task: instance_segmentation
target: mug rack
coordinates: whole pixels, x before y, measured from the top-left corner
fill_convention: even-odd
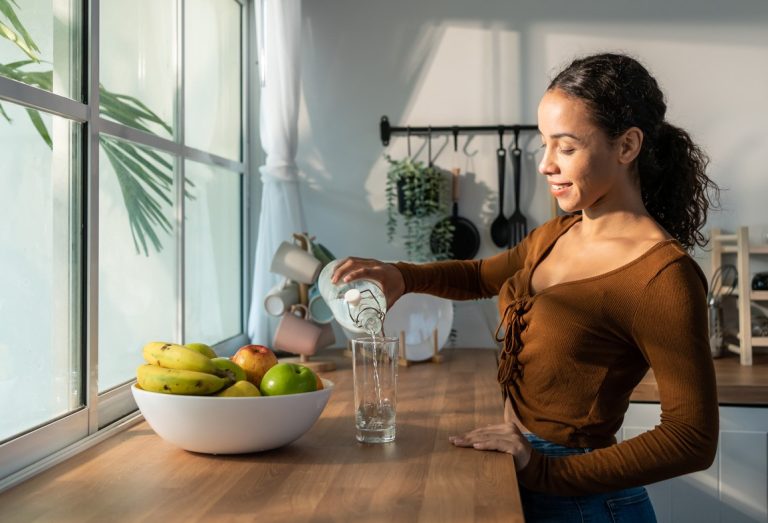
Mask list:
[[[280,362],[298,363],[311,369],[317,372],[331,371],[336,369],[336,364],[330,360],[309,359],[311,357],[303,354],[299,356],[280,358]],[[300,247],[311,254],[312,252],[309,237],[307,233],[301,234],[295,232],[293,236]],[[299,303],[307,307],[308,305],[309,285],[303,283],[299,283]]]

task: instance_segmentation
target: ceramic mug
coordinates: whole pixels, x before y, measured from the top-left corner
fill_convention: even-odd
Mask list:
[[[267,313],[273,316],[282,316],[285,312],[289,310],[291,306],[299,302],[299,292],[298,283],[285,279],[268,292],[264,300],[264,306]]]
[[[318,340],[318,348],[323,348],[332,345],[336,340],[332,324],[330,322],[325,324],[321,324],[319,325],[322,331]]]
[[[289,312],[283,315],[274,334],[273,345],[274,349],[307,356],[313,355],[321,345],[323,330],[321,326],[307,319],[307,307],[300,304],[290,306]]]
[[[308,311],[310,319],[320,324],[328,324],[332,322],[334,318],[333,313],[330,308],[320,294],[317,284],[309,289]]]
[[[272,260],[270,271],[274,273],[280,274],[291,280],[306,284],[312,284],[316,279],[322,267],[321,261],[316,258],[311,254],[300,247],[290,242],[283,241],[275,253]]]

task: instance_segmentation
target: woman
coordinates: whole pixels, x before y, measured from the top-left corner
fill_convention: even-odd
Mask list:
[[[665,122],[666,104],[655,79],[635,59],[619,54],[601,54],[576,60],[554,78],[538,106],[538,121],[544,152],[539,167],[561,209],[573,214],[551,220],[533,231],[516,248],[484,260],[440,262],[418,265],[351,258],[340,265],[334,276],[335,280],[365,278],[379,281],[390,305],[406,292],[424,292],[454,299],[471,299],[498,295],[501,320],[497,334],[503,343],[498,375],[504,399],[504,424],[480,428],[450,438],[454,446],[511,453],[515,460],[526,521],[656,521],[644,485],[709,467],[715,456],[718,431],[718,410],[714,372],[707,339],[706,278],[685,250],[707,243],[701,232],[710,202],[708,191],[718,189],[705,174],[706,158],[686,132]],[[620,428],[632,391],[651,366],[658,382],[662,412],[660,425],[634,438],[616,444],[615,432]]]

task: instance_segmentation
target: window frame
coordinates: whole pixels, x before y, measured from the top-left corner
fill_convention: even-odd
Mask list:
[[[176,338],[183,341],[185,328],[184,291],[185,267],[184,196],[185,159],[216,166],[240,174],[241,224],[240,258],[241,262],[240,319],[241,333],[216,344],[215,349],[221,354],[229,354],[248,341],[246,330],[251,283],[252,240],[254,217],[250,165],[249,129],[257,121],[249,90],[255,69],[251,64],[250,42],[254,40],[253,2],[246,0],[216,0],[222,2],[234,2],[240,6],[240,34],[241,158],[238,162],[187,146],[185,142],[184,57],[185,25],[185,0],[176,0],[178,30],[174,46],[177,62],[176,83],[175,138],[167,139],[101,118],[99,108],[99,70],[100,0],[80,0],[80,20],[73,21],[81,27],[81,44],[82,102],[0,76],[0,99],[53,114],[84,125],[79,153],[82,159],[79,173],[82,190],[80,271],[81,275],[81,318],[79,346],[83,361],[81,381],[85,406],[47,422],[0,444],[0,492],[98,443],[106,438],[143,420],[133,399],[130,389],[135,379],[100,393],[98,385],[99,277],[99,138],[102,134],[156,149],[174,156],[176,247],[178,251],[176,273]]]

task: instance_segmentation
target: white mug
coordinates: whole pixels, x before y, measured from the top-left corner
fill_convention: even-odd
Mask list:
[[[299,289],[297,283],[284,278],[282,282],[269,291],[264,300],[264,306],[267,313],[273,316],[282,316],[293,305],[299,303]]]
[[[322,267],[321,261],[297,245],[283,241],[275,253],[272,261],[270,271],[274,273],[280,274],[291,280],[306,284],[312,284],[316,279]]]

